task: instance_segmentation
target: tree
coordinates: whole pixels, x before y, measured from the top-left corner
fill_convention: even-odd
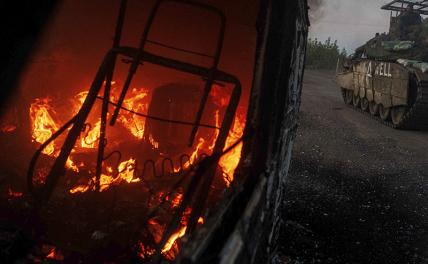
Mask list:
[[[311,69],[324,69],[331,70],[336,68],[338,58],[343,58],[347,56],[347,53],[345,49],[340,50],[336,40],[332,41],[330,37],[324,42],[318,41],[318,38],[308,40],[306,66]]]

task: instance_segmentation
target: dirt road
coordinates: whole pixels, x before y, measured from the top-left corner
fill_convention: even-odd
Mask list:
[[[389,128],[366,116],[347,107],[343,102],[332,73],[312,71],[306,71],[305,76],[299,131],[295,144],[284,212],[287,223],[282,239],[282,253],[284,262],[297,263],[428,263],[428,131],[402,131]]]

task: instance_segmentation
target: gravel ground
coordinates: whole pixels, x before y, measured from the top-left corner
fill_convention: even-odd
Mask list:
[[[282,237],[282,259],[288,263],[428,263],[428,176],[428,132],[420,131],[400,131],[384,126],[344,105],[338,88],[334,82],[332,73],[325,72],[307,71],[305,78],[298,136],[295,142],[294,153],[289,177],[284,211],[286,223]]]

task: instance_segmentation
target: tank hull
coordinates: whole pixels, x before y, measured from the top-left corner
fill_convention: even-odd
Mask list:
[[[410,67],[394,62],[386,62],[367,59],[354,61],[351,68],[338,74],[336,79],[342,93],[343,98],[346,104],[351,105],[356,109],[369,114],[383,123],[392,127],[399,129],[424,129],[428,128],[428,75],[418,69]]]

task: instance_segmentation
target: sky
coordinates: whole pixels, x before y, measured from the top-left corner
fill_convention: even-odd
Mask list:
[[[385,10],[380,9],[382,5],[392,0],[310,0],[310,6],[312,3],[311,17],[312,19],[309,37],[324,40],[330,37],[334,40],[338,40],[338,45],[345,48],[350,52],[363,44],[377,33],[387,32],[389,28],[389,20],[390,12]],[[316,2],[321,3],[320,7],[316,7]]]

